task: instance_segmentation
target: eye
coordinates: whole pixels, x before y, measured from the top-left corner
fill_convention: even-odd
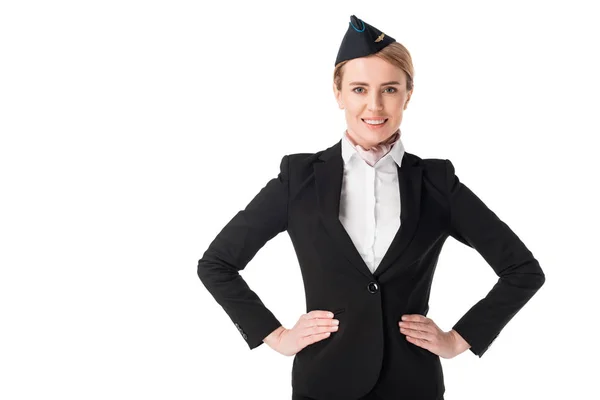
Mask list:
[[[355,93],[360,94],[364,93],[364,88],[362,87],[357,87],[353,89],[354,94]],[[389,87],[384,90],[392,90],[386,93],[396,93],[397,91],[397,89],[393,87]],[[359,92],[357,92],[357,90],[362,90]]]

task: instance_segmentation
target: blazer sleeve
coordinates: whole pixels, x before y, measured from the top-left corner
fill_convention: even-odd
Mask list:
[[[454,166],[450,160],[446,160],[446,185],[449,204],[449,217],[450,235],[462,243],[478,251],[495,272],[499,279],[486,296],[474,305],[453,327],[470,345],[471,352],[480,357],[484,354],[503,328],[540,288],[545,283],[545,276],[538,262],[519,237],[464,184],[456,177]]]
[[[251,350],[262,344],[265,337],[282,325],[269,309],[265,306],[257,294],[251,289],[239,273],[268,241],[281,232],[287,229],[287,214],[289,186],[289,156],[287,155],[281,159],[279,175],[268,182],[243,210],[239,211],[216,236],[198,263],[198,276],[204,285],[229,316]]]

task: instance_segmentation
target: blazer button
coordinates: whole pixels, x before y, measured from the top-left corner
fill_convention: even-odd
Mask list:
[[[378,284],[375,282],[370,282],[367,286],[368,290],[370,293],[374,293],[378,292],[379,288]]]

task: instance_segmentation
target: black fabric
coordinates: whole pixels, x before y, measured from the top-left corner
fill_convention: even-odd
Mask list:
[[[386,400],[378,396],[373,393],[369,393],[369,394],[357,400]],[[292,393],[292,400],[320,400],[313,398],[304,396],[294,393]],[[444,396],[442,394],[442,396],[434,400],[444,400]]]
[[[349,26],[340,46],[336,60],[335,65],[343,61],[366,56],[376,53],[391,43],[396,41],[395,39],[376,28],[353,15],[350,18]]]
[[[306,346],[294,356],[291,378],[293,393],[320,400],[344,400],[359,399],[372,392],[383,400],[436,400],[445,393],[442,365],[438,355],[408,341],[397,324],[403,314],[427,315],[433,278],[444,243],[451,237],[478,252],[497,276],[498,280],[488,293],[464,314],[453,327],[471,346],[469,351],[481,358],[506,325],[545,282],[545,275],[531,252],[513,231],[456,175],[453,163],[446,159],[423,158],[406,151],[397,170],[401,202],[400,227],[377,269],[372,273],[339,220],[340,197],[344,170],[340,139],[335,145],[316,153],[299,153],[282,156],[279,175],[270,179],[259,193],[223,227],[198,263],[198,277],[227,313],[250,350],[262,345],[264,338],[282,324],[249,286],[240,273],[266,243],[281,232],[287,231],[299,262],[298,266],[281,265],[281,274],[299,266],[304,283],[306,311],[327,310],[335,313],[340,328],[329,337]],[[274,285],[280,284],[276,276],[269,280]]]
[[[385,400],[371,392],[365,396],[361,397],[356,400]],[[316,399],[311,397],[303,396],[296,393],[292,393],[292,400],[319,400],[321,399]],[[439,400],[443,400],[443,397],[442,399]]]

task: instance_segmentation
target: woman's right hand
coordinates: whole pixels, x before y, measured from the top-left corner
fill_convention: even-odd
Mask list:
[[[287,356],[293,356],[307,346],[321,340],[327,339],[331,332],[337,332],[339,321],[333,318],[333,313],[321,310],[313,310],[301,316],[295,325],[292,329],[287,329],[282,326],[278,328],[263,340],[264,343],[268,344],[271,348],[280,353]]]

